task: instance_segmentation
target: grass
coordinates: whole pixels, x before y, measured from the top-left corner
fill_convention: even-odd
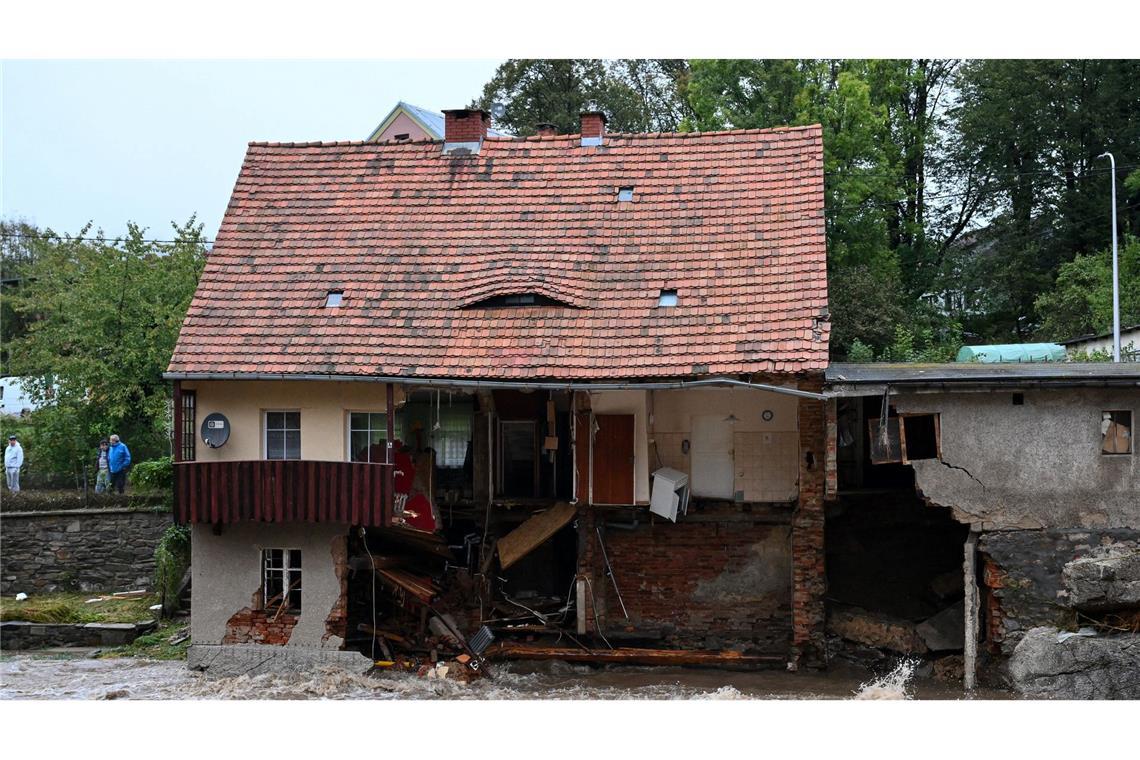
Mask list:
[[[155,619],[155,613],[147,609],[158,602],[157,596],[150,594],[138,598],[113,599],[87,604],[86,600],[102,595],[95,593],[79,593],[62,592],[33,596],[21,602],[11,597],[3,597],[0,601],[0,621],[23,621],[43,623],[133,623]]]
[[[189,637],[174,645],[173,640],[189,633],[188,624],[184,621],[173,621],[167,620],[161,622],[158,628],[152,632],[139,637],[131,644],[101,651],[97,656],[101,658],[117,658],[132,657],[165,660],[180,660],[186,658],[186,651],[190,643]]]

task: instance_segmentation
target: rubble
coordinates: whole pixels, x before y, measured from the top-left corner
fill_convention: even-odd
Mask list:
[[[1016,689],[1025,696],[1071,699],[1140,699],[1140,634],[1089,637],[1085,636],[1063,637],[1057,628],[1038,627],[1030,629],[1015,649],[1009,664],[1009,671]]]
[[[1069,604],[1074,608],[1087,611],[1105,611],[1140,606],[1140,551],[1132,551],[1124,554],[1116,553],[1105,556],[1081,558],[1067,563],[1062,570],[1063,583],[1069,597]]]
[[[914,630],[922,639],[928,649],[933,652],[960,651],[964,649],[964,601],[960,601],[955,604],[936,614],[917,626]]]
[[[827,631],[849,641],[902,654],[925,654],[929,648],[916,630],[915,625],[909,621],[855,607],[833,605],[827,616]]]

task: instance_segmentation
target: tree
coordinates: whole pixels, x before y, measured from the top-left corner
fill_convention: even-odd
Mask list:
[[[1088,334],[1097,334],[1109,331],[1112,325],[1112,278],[1111,249],[1106,249],[1092,254],[1077,256],[1073,261],[1063,264],[1053,287],[1039,296],[1035,305],[1041,320],[1040,338],[1058,341]],[[1140,239],[1128,236],[1119,249],[1120,316],[1122,326],[1140,324]]]
[[[684,61],[675,60],[511,59],[500,65],[473,105],[488,110],[494,102],[503,104],[506,113],[495,122],[497,126],[518,135],[534,135],[536,125],[545,122],[554,124],[561,134],[578,133],[580,112],[588,110],[603,110],[608,118],[607,129],[614,131],[667,131],[676,129],[688,108],[678,92],[687,79],[688,67]]]
[[[117,432],[131,444],[137,459],[167,453],[169,386],[161,377],[170,360],[181,323],[205,261],[205,248],[200,225],[192,218],[183,226],[175,226],[173,243],[148,242],[143,229],[129,223],[127,237],[104,243],[101,234],[87,239],[87,228],[74,237],[54,235],[49,229],[34,241],[35,258],[20,289],[10,296],[15,312],[29,320],[28,332],[10,343],[11,372],[28,378],[28,391],[45,407],[36,413],[35,424],[39,462],[59,472],[69,472],[84,464],[98,437]]]

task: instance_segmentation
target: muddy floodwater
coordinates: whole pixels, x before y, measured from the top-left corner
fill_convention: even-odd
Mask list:
[[[132,699],[155,700],[178,699],[210,700],[215,699],[658,699],[963,699],[962,689],[945,683],[913,678],[913,669],[902,668],[879,676],[857,668],[837,667],[826,673],[766,671],[742,672],[680,668],[618,667],[597,668],[559,663],[504,663],[494,667],[494,677],[466,685],[454,681],[424,678],[408,673],[361,675],[332,672],[216,678],[187,670],[184,663],[128,659],[93,659],[19,655],[0,659],[0,699]],[[975,695],[982,698],[1008,698],[1007,693],[989,692]]]

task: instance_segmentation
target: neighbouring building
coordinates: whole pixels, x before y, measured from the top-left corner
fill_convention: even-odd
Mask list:
[[[1086,625],[1101,633],[1096,646],[1140,651],[1140,637],[1114,639],[1111,635],[1140,623],[1140,471],[1134,437],[1140,405],[1140,367],[1134,363],[1049,363],[1033,364],[832,364],[826,374],[834,441],[826,470],[835,495],[827,511],[829,629],[838,636],[902,653],[964,653],[968,685],[979,662],[1003,665],[1034,628],[1073,630]],[[1075,666],[1072,651],[1013,669],[1018,689],[1076,696],[1138,696],[1140,657],[1124,658],[1108,667],[1103,650],[1095,655],[1100,665]],[[1038,632],[1035,646],[1083,647],[1084,638],[1067,645]],[[1024,673],[1066,662],[1067,672]],[[1101,678],[1098,690],[1080,690]]]
[[[445,116],[441,113],[400,101],[371,133],[367,139],[368,142],[436,140],[443,140],[445,136]],[[501,132],[488,128],[488,136],[503,136]]]
[[[1084,335],[1060,342],[1070,354],[1076,354],[1087,355],[1096,352],[1112,355],[1114,334],[1110,331],[1105,333]],[[1121,357],[1122,361],[1140,362],[1140,325],[1122,326],[1120,331]]]
[[[355,650],[376,658],[430,649],[459,629],[465,637],[485,625],[495,633],[500,656],[583,656],[594,660],[819,664],[824,660],[824,498],[827,443],[823,389],[829,339],[821,130],[818,126],[690,134],[611,134],[599,112],[582,114],[581,134],[496,138],[481,110],[446,111],[442,141],[251,144],[166,374],[175,384],[176,515],[193,529],[192,665],[256,643],[306,657],[318,651]]]

